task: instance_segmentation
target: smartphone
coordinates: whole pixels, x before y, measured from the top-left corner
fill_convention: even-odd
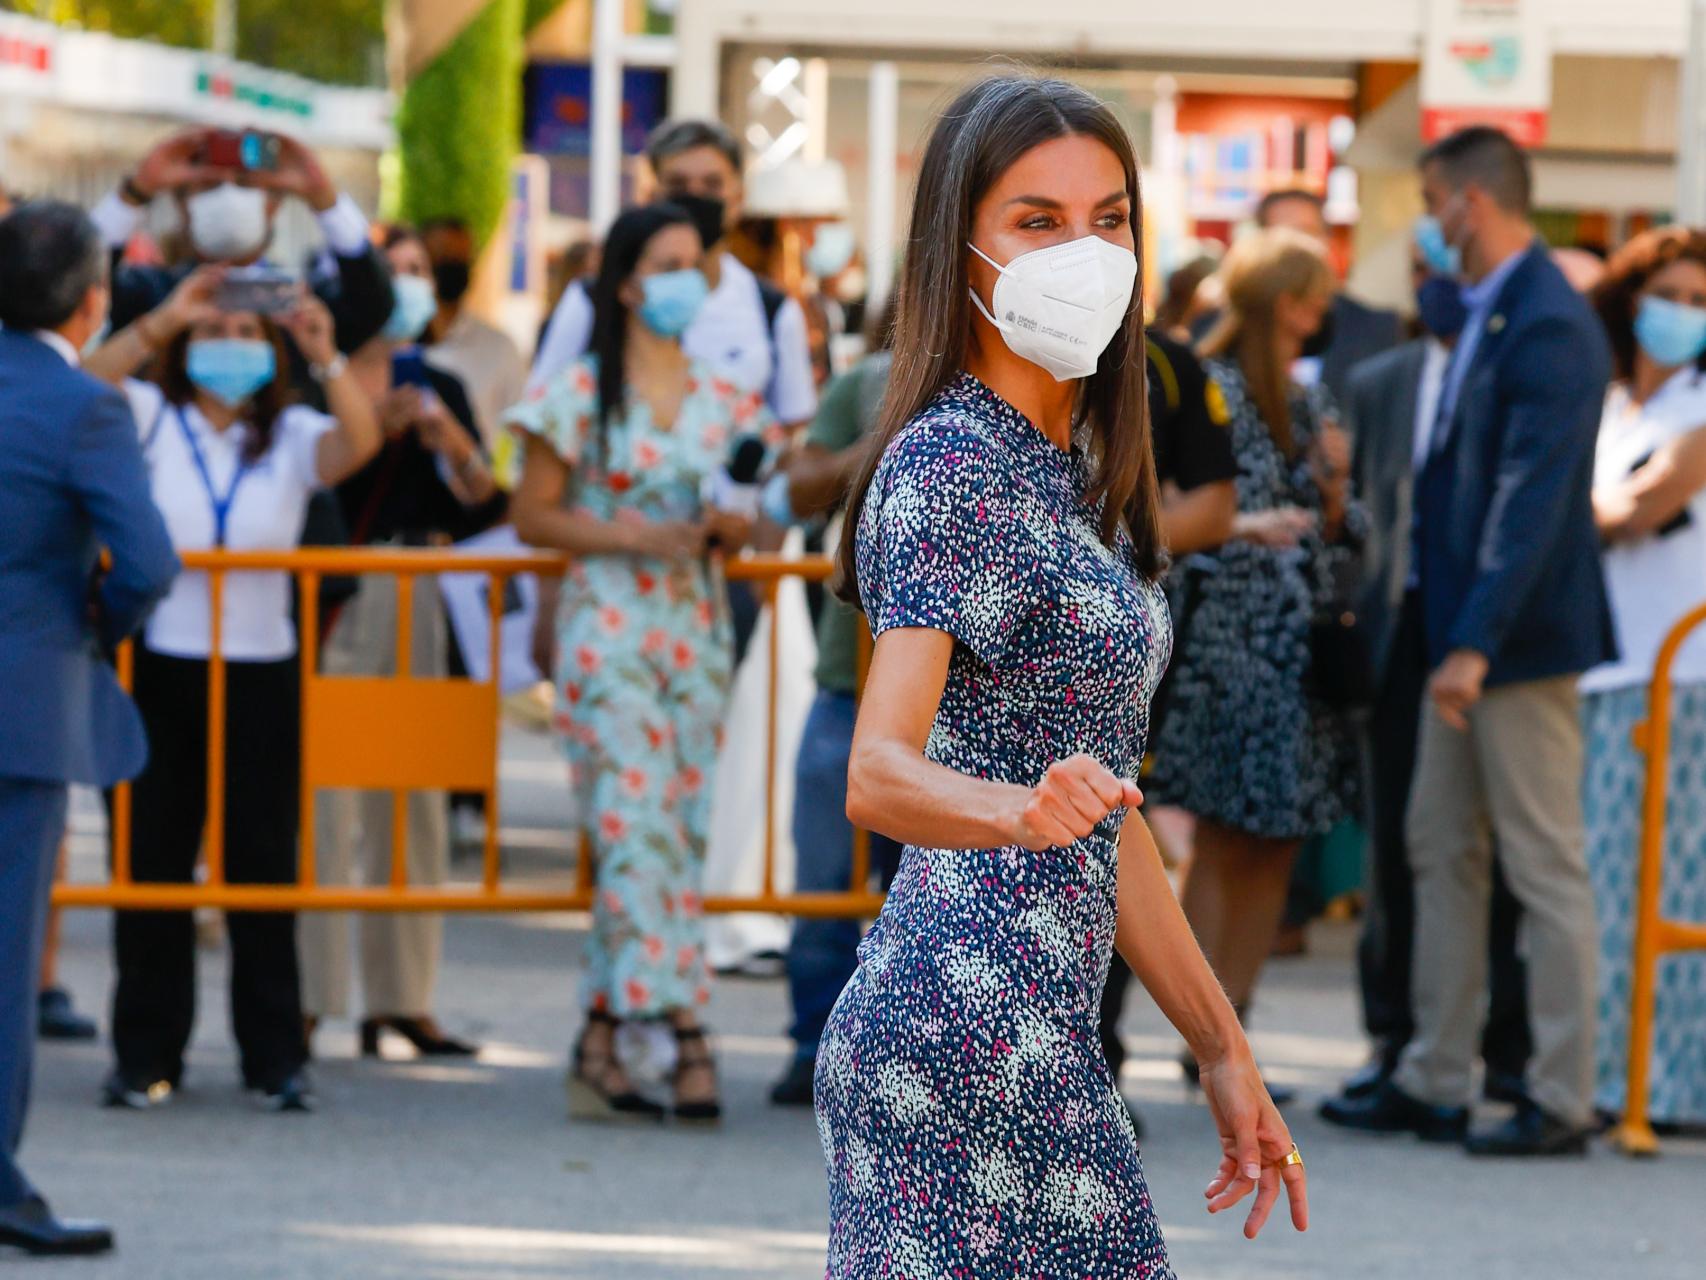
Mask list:
[[[271,172],[278,168],[282,147],[278,135],[258,129],[230,130],[221,129],[209,132],[205,152],[205,163],[216,167],[254,172]]]
[[[301,295],[300,283],[293,275],[268,267],[259,266],[231,270],[220,284],[213,301],[220,310],[228,312],[253,312],[268,315],[278,315],[294,310]]]
[[[431,392],[433,385],[428,373],[424,356],[418,346],[412,346],[394,352],[392,360],[392,382],[394,387],[412,386]]]

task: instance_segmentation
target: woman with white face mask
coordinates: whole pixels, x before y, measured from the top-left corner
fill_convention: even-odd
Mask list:
[[[213,302],[222,271],[204,268],[187,279],[162,306],[122,331],[85,363],[90,372],[123,385],[139,427],[154,497],[178,550],[294,548],[312,491],[342,480],[366,462],[380,445],[378,422],[334,344],[326,306],[308,294],[278,322],[254,313],[219,311]],[[300,709],[297,639],[288,574],[228,573],[223,581],[220,644],[226,665],[223,871],[231,883],[294,883],[297,877]],[[193,878],[206,820],[208,667],[213,637],[208,575],[186,571],[151,617],[135,654],[134,696],[148,732],[151,758],[132,790],[131,870],[138,882],[189,883]],[[195,1011],[195,927],[189,912],[119,911],[115,917],[114,1069],[102,1091],[106,1106],[145,1109],[169,1099],[180,1084]],[[310,1108],[294,919],[288,912],[228,912],[233,1023],[244,1084],[276,1111]],[[296,403],[287,377],[286,332],[323,389],[330,414]],[[147,363],[152,382],[126,376]]]
[[[1588,743],[1583,798],[1589,869],[1594,882],[1601,942],[1595,1100],[1603,1112],[1620,1113],[1625,1106],[1635,895],[1646,757],[1634,746],[1633,729],[1646,719],[1658,646],[1680,615],[1706,598],[1706,232],[1670,226],[1639,235],[1614,256],[1592,298],[1608,332],[1616,370],[1596,444],[1593,500],[1620,658],[1583,676],[1582,714]],[[1672,669],[1672,769],[1668,782],[1661,913],[1674,920],[1706,920],[1706,777],[1697,766],[1706,738],[1706,640],[1696,634],[1681,650]],[[1706,1125],[1706,956],[1679,955],[1659,966],[1648,1101],[1652,1121],[1681,1125]]]
[[[942,113],[920,166],[888,393],[871,456],[851,491],[839,556],[841,592],[864,609],[876,639],[848,768],[848,817],[907,845],[889,897],[826,1027],[817,1058],[816,1103],[830,1179],[829,1276],[857,1280],[892,1274],[994,1276],[1049,1271],[1090,1280],[1172,1275],[1126,1113],[1112,1085],[1096,1029],[1101,985],[1116,946],[1197,1053],[1222,1146],[1207,1200],[1211,1213],[1257,1194],[1246,1234],[1259,1230],[1285,1183],[1296,1227],[1307,1225],[1302,1162],[1258,1074],[1236,1017],[1188,930],[1136,805],[1150,698],[1170,651],[1156,485],[1144,404],[1138,177],[1131,143],[1106,105],[1067,82],[1002,76],[975,83]]]
[[[480,445],[472,409],[460,380],[426,363],[417,342],[436,310],[430,262],[419,236],[410,228],[392,227],[382,240],[396,301],[382,332],[350,356],[351,374],[378,416],[384,442],[376,458],[338,487],[337,495],[351,545],[439,546],[476,533],[501,518],[504,505]],[[311,1031],[324,1018],[345,1016],[351,1009],[351,975],[359,966],[363,1009],[358,1041],[363,1057],[380,1058],[387,1033],[400,1037],[421,1055],[463,1057],[475,1054],[477,1046],[444,1032],[434,1014],[443,917],[424,913],[364,914],[356,921],[336,913],[312,913],[301,920],[303,1000]],[[317,855],[321,884],[386,884],[391,874],[392,798],[387,792],[323,792],[317,808]],[[388,575],[367,575],[352,600],[327,621],[324,664],[328,673],[394,675],[399,618],[398,580]],[[409,884],[432,888],[448,878],[450,841],[446,795],[437,791],[411,791],[407,796],[406,863]],[[450,640],[435,576],[419,575],[413,588],[411,672],[423,678],[450,674]],[[352,955],[354,933],[359,932],[359,959]]]

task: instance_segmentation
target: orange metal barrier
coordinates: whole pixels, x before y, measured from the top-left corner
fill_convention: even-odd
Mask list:
[[[1650,688],[1649,719],[1635,729],[1635,745],[1647,755],[1640,862],[1635,903],[1634,966],[1625,1115],[1613,1138],[1621,1149],[1631,1155],[1657,1155],[1658,1141],[1648,1118],[1648,1092],[1658,965],[1663,955],[1687,951],[1706,951],[1706,922],[1685,922],[1663,918],[1661,904],[1666,796],[1670,764],[1671,670],[1680,647],[1694,630],[1706,622],[1706,604],[1685,615],[1668,634],[1659,651]]]
[[[561,576],[568,558],[548,553],[477,555],[437,550],[306,548],[284,551],[202,551],[182,554],[184,569],[208,573],[212,621],[208,709],[207,817],[203,845],[204,882],[190,884],[136,883],[130,872],[130,787],[117,787],[112,808],[112,878],[106,883],[59,883],[52,900],[61,906],[172,909],[419,911],[587,911],[592,903],[593,873],[588,843],[581,841],[573,889],[505,889],[501,886],[497,804],[500,701],[497,661],[505,583],[517,573]],[[225,721],[226,663],[222,653],[222,597],[228,572],[294,573],[299,590],[302,741],[300,849],[296,885],[230,885],[224,874]],[[420,576],[452,572],[487,573],[492,667],[487,681],[416,675],[410,670],[413,591]],[[390,574],[399,580],[396,676],[326,675],[318,670],[320,585],[325,577]],[[487,800],[481,879],[478,888],[409,885],[406,868],[407,793],[413,790],[480,792]],[[393,796],[392,853],[389,884],[368,886],[322,885],[317,882],[314,811],[316,791],[329,788],[386,790]],[[703,905],[710,912],[748,911],[826,917],[875,915],[883,897],[867,890],[868,837],[856,832],[854,877],[845,893],[778,894],[775,888],[777,709],[780,622],[770,626],[763,878],[758,896],[707,896]],[[759,583],[770,596],[784,577],[822,582],[833,572],[829,559],[753,556],[726,561],[726,577]],[[118,677],[129,688],[133,657],[128,644],[119,653]]]

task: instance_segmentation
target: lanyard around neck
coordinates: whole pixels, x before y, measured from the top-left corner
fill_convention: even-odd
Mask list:
[[[228,486],[222,496],[217,492],[204,454],[195,433],[188,423],[182,405],[176,407],[177,420],[211,506],[214,523],[214,545],[219,548],[225,548],[228,518],[239,486],[249,468],[240,455]]]

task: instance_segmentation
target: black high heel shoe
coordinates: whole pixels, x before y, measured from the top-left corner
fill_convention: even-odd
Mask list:
[[[377,1058],[381,1056],[381,1032],[389,1030],[405,1038],[422,1057],[472,1057],[478,1053],[478,1046],[445,1034],[431,1018],[388,1016],[365,1018],[360,1026],[360,1048],[362,1057]]]
[[[589,1053],[586,1047],[587,1033],[584,1029],[574,1048],[572,1065],[566,1081],[570,1118],[593,1121],[661,1122],[668,1113],[662,1105],[644,1096],[630,1084],[624,1089],[613,1092],[608,1086],[612,1073],[621,1073],[621,1065],[614,1053],[614,1030],[620,1023],[606,1011],[594,1009],[587,1014],[588,1026],[597,1025],[612,1028],[611,1048],[605,1051]]]
[[[715,1060],[708,1047],[705,1030],[701,1027],[673,1028],[677,1049],[677,1062],[672,1076],[678,1098],[682,1077],[690,1070],[710,1070],[715,1087]],[[720,1123],[722,1112],[720,1101],[714,1095],[708,1099],[675,1102],[671,1113],[677,1121],[698,1125],[711,1126]]]

